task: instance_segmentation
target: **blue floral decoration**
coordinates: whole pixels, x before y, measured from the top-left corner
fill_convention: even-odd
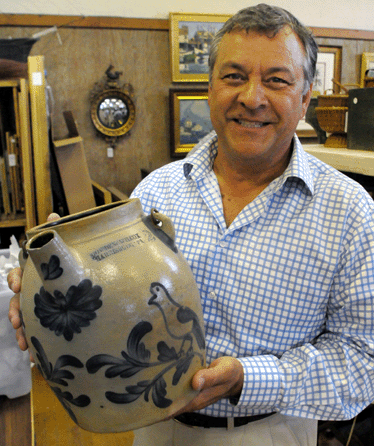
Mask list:
[[[37,366],[44,378],[48,381],[53,391],[62,405],[67,411],[72,419],[77,423],[77,419],[70,406],[85,407],[89,405],[91,401],[89,397],[83,394],[76,398],[75,399],[71,393],[66,391],[64,392],[58,387],[52,385],[51,383],[55,383],[64,386],[68,386],[68,380],[72,380],[76,377],[70,370],[66,370],[66,367],[83,368],[84,366],[82,362],[77,358],[71,355],[65,355],[59,356],[54,366],[50,363],[44,350],[41,344],[35,336],[31,337],[31,341],[36,351],[36,357],[39,363]]]
[[[34,312],[39,319],[42,326],[48,328],[58,336],[63,335],[67,341],[71,341],[75,333],[81,333],[81,328],[89,326],[91,321],[96,318],[96,311],[103,305],[100,299],[102,292],[102,288],[96,284],[94,287],[88,278],[80,282],[78,286],[70,286],[65,296],[60,290],[56,290],[51,294],[41,286],[39,293],[35,293],[34,300],[35,305]]]
[[[63,268],[60,267],[60,261],[57,255],[52,255],[48,263],[41,263],[41,269],[43,276],[44,280],[54,280],[60,277],[63,273]]]
[[[173,346],[169,346],[165,340],[157,342],[158,357],[156,362],[150,362],[151,354],[144,342],[144,337],[154,329],[149,321],[142,321],[136,324],[132,329],[127,340],[127,351],[121,351],[121,357],[104,354],[95,355],[88,360],[86,364],[87,371],[91,374],[96,373],[103,367],[107,367],[105,373],[105,378],[114,378],[118,376],[122,378],[129,378],[151,367],[156,367],[160,371],[151,379],[138,381],[135,385],[124,386],[125,393],[117,393],[109,390],[104,394],[110,402],[117,404],[128,404],[142,397],[147,402],[152,398],[154,405],[159,408],[168,408],[173,402],[167,395],[167,384],[164,378],[165,374],[173,370],[171,386],[177,386],[183,374],[187,373],[194,357],[200,358],[202,366],[204,362],[204,357],[201,352],[194,350],[194,339],[199,349],[205,349],[205,340],[203,330],[200,325],[198,317],[192,309],[181,305],[172,298],[165,286],[158,282],[153,282],[150,288],[152,295],[148,302],[149,305],[156,305],[160,311],[164,320],[166,333],[175,341],[181,341],[178,350]],[[170,328],[164,307],[171,305],[177,307],[176,322],[185,327],[185,332],[177,335]]]

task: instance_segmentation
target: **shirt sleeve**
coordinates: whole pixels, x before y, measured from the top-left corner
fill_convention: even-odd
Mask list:
[[[291,349],[279,357],[273,355],[239,358],[245,370],[245,380],[237,406],[266,411],[275,410],[287,415],[319,419],[351,419],[374,401],[374,228],[373,207],[363,200],[354,202],[346,223],[347,229],[345,238],[342,242],[340,261],[336,267],[336,271],[327,301],[325,327],[321,335],[312,342]]]

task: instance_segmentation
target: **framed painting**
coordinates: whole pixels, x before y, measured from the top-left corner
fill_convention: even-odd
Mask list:
[[[204,137],[213,130],[210,118],[210,113],[208,103],[208,90],[193,90],[171,89],[169,94],[171,123],[170,127],[171,131],[170,137],[171,145],[171,157],[183,157]]]
[[[366,71],[370,69],[374,69],[374,53],[368,52],[364,52],[363,54],[362,52],[361,63],[360,86],[363,87],[365,86],[365,75]]]
[[[313,86],[314,95],[333,93],[338,94],[340,90],[339,85],[341,81],[342,48],[340,47],[320,46],[317,58],[317,62],[316,73]],[[337,83],[332,82],[334,78]]]
[[[208,60],[210,47],[214,36],[224,24],[231,16],[227,15],[201,14],[192,14],[170,13],[170,43],[172,79],[173,82],[208,82],[209,78],[209,71]]]

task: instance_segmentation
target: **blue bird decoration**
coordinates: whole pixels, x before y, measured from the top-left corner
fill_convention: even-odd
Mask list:
[[[192,349],[193,337],[194,336],[200,349],[205,349],[205,339],[203,331],[201,328],[198,317],[192,309],[186,306],[181,305],[172,298],[165,286],[158,282],[153,282],[150,287],[152,295],[148,302],[149,305],[156,305],[162,314],[168,334],[174,339],[180,339],[183,341],[182,346],[185,342],[190,341],[190,349]],[[171,305],[175,307],[176,313],[175,315],[178,322],[182,324],[181,329],[178,334],[172,331],[169,326],[170,316],[170,308],[167,310]],[[173,322],[173,328],[174,330],[177,324]],[[186,325],[191,322],[193,323],[190,325]]]

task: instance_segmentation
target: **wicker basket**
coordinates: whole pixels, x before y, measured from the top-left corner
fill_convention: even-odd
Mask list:
[[[318,98],[318,107],[348,107],[348,100],[349,96],[344,94],[332,94],[328,95],[319,95]]]
[[[327,147],[336,148],[343,147],[347,147],[347,135],[345,129],[346,115],[348,111],[348,107],[317,107],[315,109],[318,121],[321,128],[328,133],[331,133],[326,140],[324,144]]]
[[[321,128],[328,133],[345,133],[345,126],[346,114],[348,110],[348,107],[316,107],[315,111],[316,111],[318,121]]]
[[[325,147],[334,148],[346,148],[347,146],[347,134],[345,133],[340,134],[338,133],[332,133],[326,140],[324,144]]]
[[[365,77],[364,80],[364,87],[367,88],[374,87],[374,78],[372,77]]]

